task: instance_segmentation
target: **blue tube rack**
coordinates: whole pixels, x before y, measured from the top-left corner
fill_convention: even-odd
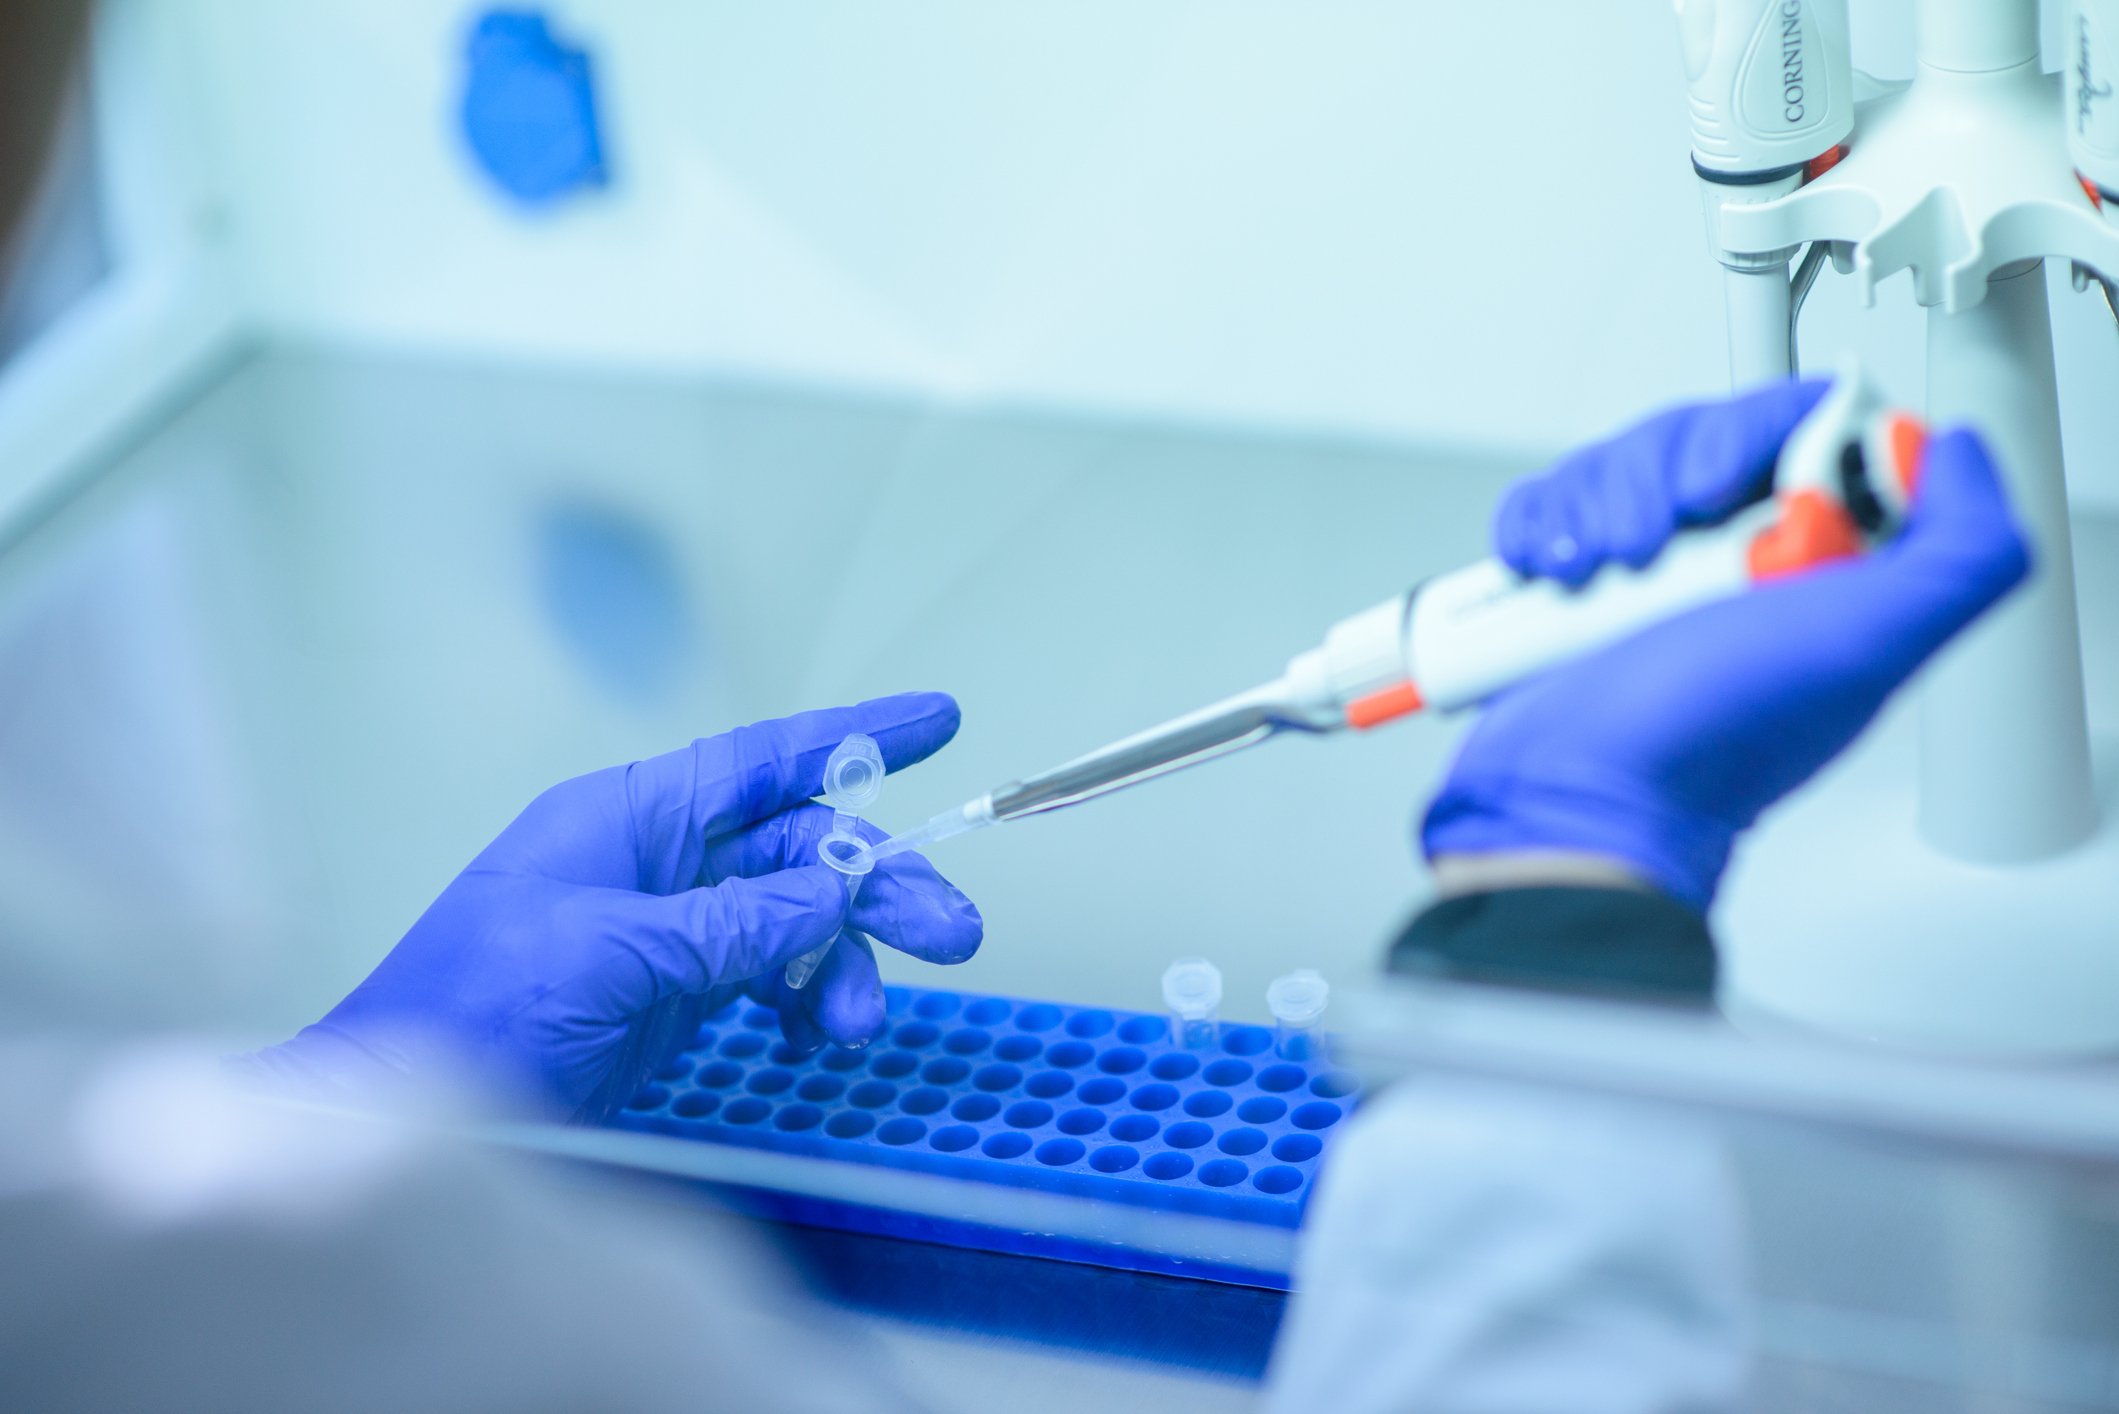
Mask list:
[[[885,990],[889,1024],[873,1046],[856,1052],[832,1047],[805,1057],[778,1039],[775,1013],[739,1000],[703,1021],[693,1039],[610,1122],[619,1128],[931,1173],[1288,1228],[1298,1226],[1330,1135],[1358,1098],[1358,1082],[1344,1070],[1275,1055],[1273,1032],[1254,1025],[1224,1024],[1211,1051],[1174,1044],[1166,1016],[892,985]]]

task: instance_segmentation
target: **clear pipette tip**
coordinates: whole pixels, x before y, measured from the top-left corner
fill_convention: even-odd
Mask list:
[[[921,825],[893,836],[869,848],[866,855],[870,863],[900,853],[924,848],[932,843],[996,823],[990,794],[932,817]]]

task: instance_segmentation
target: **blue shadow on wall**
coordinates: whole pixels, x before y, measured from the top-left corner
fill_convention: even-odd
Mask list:
[[[638,703],[658,700],[676,687],[701,647],[680,561],[670,541],[643,520],[612,507],[583,500],[563,500],[541,510],[534,527],[537,586],[548,624],[583,673],[619,700]]]

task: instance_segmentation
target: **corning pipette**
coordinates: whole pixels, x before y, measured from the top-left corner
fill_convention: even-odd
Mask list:
[[[1496,558],[1430,580],[1333,626],[1320,646],[1294,658],[1281,678],[1120,741],[1036,776],[1006,784],[869,849],[870,862],[998,822],[1057,809],[1240,750],[1280,733],[1366,729],[1426,709],[1448,711],[1476,704],[1528,676],[1616,641],[1651,622],[1853,554],[1894,534],[1910,500],[1927,433],[1917,418],[1889,409],[1857,371],[1848,371],[1795,431],[1779,455],[1771,497],[1717,525],[1682,531],[1643,569],[1610,563],[1579,589],[1520,576]]]

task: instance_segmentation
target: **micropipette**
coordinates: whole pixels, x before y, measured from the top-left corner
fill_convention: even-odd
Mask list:
[[[1909,414],[1888,409],[1858,370],[1848,370],[1790,437],[1778,459],[1771,497],[1718,524],[1679,532],[1645,568],[1610,563],[1578,589],[1520,575],[1494,558],[1427,581],[1330,628],[1321,645],[1295,657],[1281,677],[1023,780],[1012,781],[867,850],[870,862],[992,824],[1057,809],[1235,752],[1282,733],[1367,729],[1425,709],[1448,711],[1477,704],[1528,676],[1617,640],[1659,619],[1855,554],[1895,533],[1910,501],[1926,441],[1925,427]]]

